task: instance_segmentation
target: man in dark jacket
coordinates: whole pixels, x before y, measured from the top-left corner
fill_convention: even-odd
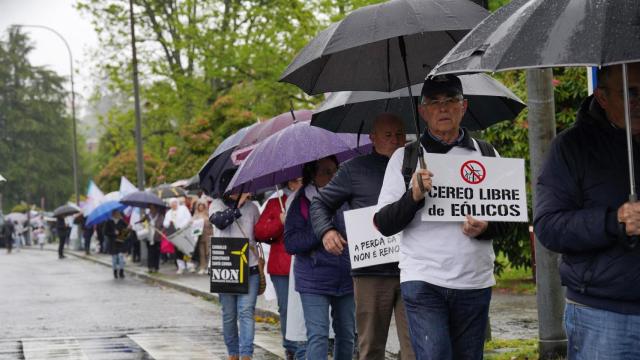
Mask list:
[[[593,95],[587,98],[579,110],[575,125],[556,137],[537,181],[534,225],[536,234],[544,246],[563,255],[560,270],[563,285],[567,286],[565,320],[569,344],[569,359],[640,359],[640,246],[633,247],[635,236],[640,235],[640,203],[628,199],[629,180],[622,86],[621,65],[601,69],[598,78],[598,86]],[[629,82],[631,127],[636,169],[640,164],[639,150],[640,122],[640,62],[629,65]]]
[[[342,165],[336,175],[311,203],[310,212],[313,228],[317,238],[321,239],[326,250],[335,255],[340,255],[346,245],[346,241],[337,230],[333,220],[337,211],[344,203],[348,203],[350,209],[357,209],[376,205],[389,158],[395,150],[404,145],[406,138],[402,120],[393,114],[381,114],[374,121],[370,136],[374,149],[372,153],[355,158]],[[356,325],[358,336],[359,360],[385,360],[385,349],[391,318],[395,311],[398,335],[401,345],[401,359],[415,359],[411,346],[403,303],[400,292],[400,273],[397,262],[352,270],[356,311]]]
[[[12,252],[13,242],[13,237],[14,227],[12,222],[8,220],[5,220],[1,230],[2,230],[3,235],[5,244],[7,249],[7,253],[9,254]]]
[[[56,228],[59,239],[59,243],[58,250],[59,259],[65,258],[64,253],[64,247],[68,237],[70,230],[65,221],[64,217],[60,216],[56,218]]]

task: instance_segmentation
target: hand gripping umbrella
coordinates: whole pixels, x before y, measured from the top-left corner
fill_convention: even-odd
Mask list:
[[[627,64],[640,61],[640,26],[638,22],[640,15],[640,0],[515,0],[494,13],[480,24],[443,58],[432,74],[487,72],[531,68],[541,68],[565,66],[604,66],[622,64],[623,92],[625,107],[625,120],[630,180],[630,201],[637,201],[630,118]]]
[[[358,153],[354,134],[337,134],[318,127],[310,126],[309,122],[298,122],[280,131],[261,142],[239,168],[231,180],[227,189],[233,192],[259,192],[278,185],[286,181],[302,176],[303,165],[308,162],[318,160],[335,154],[340,162],[358,155]],[[361,152],[370,147],[368,141]]]
[[[405,88],[391,93],[363,91],[349,91],[332,93],[314,112],[311,125],[321,127],[334,132],[361,133],[368,133],[376,116],[381,113],[388,112],[398,115],[404,122],[405,129],[410,133],[413,127],[411,120],[413,103],[409,97],[409,91]],[[526,106],[516,95],[498,81],[485,74],[460,75],[464,94],[469,104],[468,108],[462,120],[462,126],[470,130],[482,130],[498,122],[506,120],[513,120]],[[423,84],[412,85],[412,93],[420,95]],[[423,130],[423,123],[419,131]]]
[[[318,34],[295,58],[282,75],[280,81],[293,83],[310,95],[334,91],[375,91],[390,92],[408,86],[410,98],[414,99],[410,85],[423,82],[426,75],[449,50],[470,30],[488,15],[488,11],[468,0],[392,0],[387,2],[358,9]],[[415,101],[412,109],[416,130],[420,127]],[[418,146],[419,153],[423,150]]]

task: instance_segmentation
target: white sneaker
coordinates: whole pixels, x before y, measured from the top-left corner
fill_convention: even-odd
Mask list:
[[[202,269],[198,271],[199,276],[200,275],[204,275],[206,274],[206,270]]]
[[[184,269],[181,268],[177,270],[176,273],[178,275],[180,275],[184,273]]]

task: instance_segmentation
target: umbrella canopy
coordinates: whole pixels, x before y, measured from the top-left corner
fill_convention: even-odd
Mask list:
[[[164,201],[159,197],[153,193],[145,191],[137,191],[127,195],[122,198],[120,202],[123,204],[134,207],[147,208],[151,205],[162,207],[166,207]]]
[[[0,176],[0,182],[6,182],[6,178],[4,178],[1,174]]]
[[[75,214],[81,212],[81,211],[77,206],[69,204],[67,204],[59,207],[54,210],[53,215],[55,217],[64,217]]]
[[[219,176],[226,170],[234,167],[234,166],[231,160],[231,154],[250,129],[258,125],[258,123],[256,123],[239,130],[224,140],[216,149],[204,165],[199,171],[198,176],[199,176],[200,188],[212,196],[217,196],[219,193],[218,185],[219,181]]]
[[[400,45],[404,42],[407,68],[411,84],[420,83],[441,58],[470,30],[489,15],[488,11],[468,0],[392,0],[383,3],[360,8],[350,13],[342,20],[332,24],[313,39],[296,57],[279,80],[296,85],[309,94],[317,94],[334,91],[374,91],[391,92],[408,85]]]
[[[601,66],[640,61],[640,41],[638,19],[640,15],[640,0],[514,0],[494,13],[479,25],[444,58],[438,66],[436,73],[490,72],[514,69],[569,66]]]
[[[231,156],[234,165],[239,166],[249,154],[257,145],[261,141],[267,138],[273,134],[296,122],[310,121],[314,111],[308,110],[298,110],[284,113],[258,124],[247,132],[234,151]]]
[[[13,212],[14,213],[9,213],[9,214],[5,216],[5,220],[15,223],[16,222],[21,223],[25,223],[27,220],[27,215],[23,213]]]
[[[311,126],[309,122],[298,122],[278,132],[260,143],[239,168],[230,182],[228,189],[233,191],[258,192],[295,178],[302,176],[302,168],[305,163],[323,158],[332,155],[337,155],[340,162],[360,154],[360,152],[354,150],[356,146],[355,135],[349,134],[336,134],[317,127]],[[370,144],[367,138],[365,144]],[[369,151],[363,149],[362,152]]]
[[[157,196],[162,199],[177,197],[186,196],[185,190],[179,187],[175,187],[168,184],[162,184],[152,189],[151,192]]]
[[[90,226],[96,225],[106,221],[111,217],[112,212],[116,210],[121,211],[128,206],[123,204],[118,201],[108,201],[103,203],[97,207],[91,212],[87,218],[85,225]]]
[[[335,132],[368,133],[376,116],[385,112],[396,114],[404,121],[405,130],[410,133],[415,131],[412,120],[412,103],[407,89],[401,89],[391,93],[371,92],[339,92],[333,93],[315,110],[311,124]],[[526,106],[520,99],[507,88],[499,82],[487,75],[481,74],[460,76],[463,87],[464,95],[469,104],[461,125],[470,130],[481,130],[503,120],[513,120]],[[422,84],[417,84],[412,87],[412,94],[421,94]],[[425,124],[421,122],[421,132]]]

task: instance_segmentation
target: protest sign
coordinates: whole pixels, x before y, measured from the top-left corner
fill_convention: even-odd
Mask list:
[[[434,174],[431,191],[426,194],[426,201],[422,216],[422,221],[463,221],[467,214],[477,219],[489,221],[518,222],[527,222],[528,218],[524,163],[523,159],[474,156],[462,156],[435,154],[425,154],[425,159],[428,169]]]
[[[237,238],[211,237],[211,244],[210,269],[210,292],[215,293],[227,293],[244,294],[248,293],[248,280],[249,276],[248,253],[249,243],[247,238]]]
[[[377,230],[373,224],[373,219],[375,212],[375,206],[346,211],[344,213],[351,265],[352,269],[394,262],[398,262],[398,258],[401,233],[394,235],[390,237],[386,237]]]

